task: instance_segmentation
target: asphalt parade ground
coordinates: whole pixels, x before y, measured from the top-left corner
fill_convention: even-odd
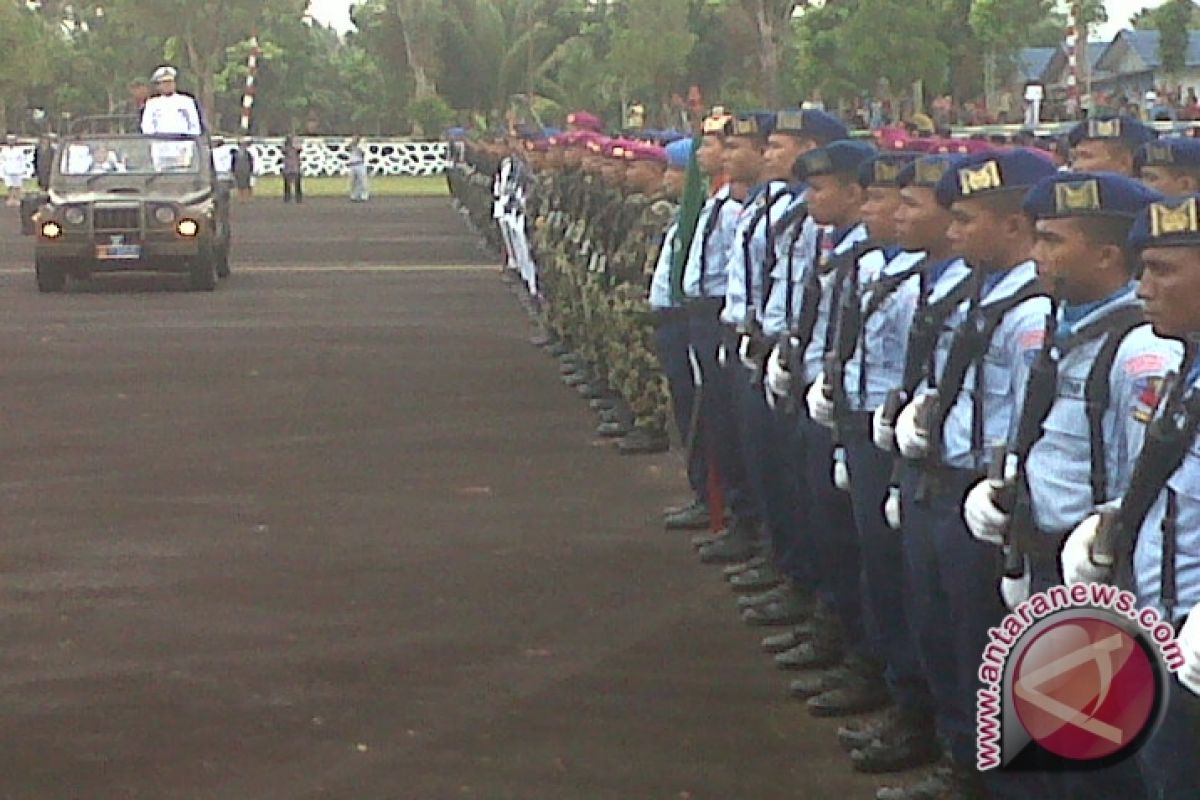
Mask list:
[[[0,593],[0,798],[11,800],[191,799],[234,800],[755,800],[871,797],[879,780],[853,775],[834,738],[835,721],[815,720],[785,694],[787,679],[757,647],[764,630],[744,627],[718,569],[699,565],[684,534],[662,531],[659,510],[684,496],[680,455],[628,458],[592,436],[596,420],[558,377],[557,363],[528,343],[529,321],[446,199],[394,199],[359,205],[329,198],[292,206],[262,199],[236,206],[233,276],[211,293],[187,293],[180,278],[113,275],[54,296],[35,292],[30,241],[19,237],[12,208],[0,220]]]

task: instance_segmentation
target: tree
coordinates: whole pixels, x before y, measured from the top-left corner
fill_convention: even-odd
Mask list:
[[[689,31],[676,29],[673,25],[687,14],[687,0],[644,0],[632,5],[622,27],[615,33],[608,61],[608,70],[621,79],[625,88],[634,96],[648,91],[654,98],[663,98],[673,89],[678,89],[685,78],[684,69],[697,36]]]
[[[1172,76],[1179,75],[1185,68],[1190,26],[1196,7],[1192,0],[1169,0],[1157,13],[1157,25],[1160,35],[1159,54],[1163,71],[1167,75]]]
[[[63,42],[57,31],[42,18],[24,6],[0,0],[0,131],[8,130],[10,113],[24,106],[34,88],[41,82],[50,81],[56,54],[62,50]]]
[[[777,107],[779,103],[779,76],[785,47],[792,30],[791,20],[798,8],[806,7],[810,4],[808,0],[737,0],[753,21],[758,40],[757,53],[763,89],[764,99],[769,107]]]

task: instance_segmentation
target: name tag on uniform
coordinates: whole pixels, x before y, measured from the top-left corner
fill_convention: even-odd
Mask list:
[[[1058,396],[1065,399],[1071,399],[1080,400],[1085,399],[1085,381],[1081,379],[1075,379],[1071,378],[1063,379],[1060,378],[1060,384]]]

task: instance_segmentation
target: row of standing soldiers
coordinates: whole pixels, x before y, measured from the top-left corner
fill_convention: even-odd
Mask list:
[[[837,731],[855,770],[880,775],[932,764],[932,772],[877,790],[880,800],[1200,797],[1200,614],[1200,494],[1200,141],[1162,138],[1131,117],[1095,117],[1071,131],[1071,167],[1064,171],[1043,153],[1021,148],[880,152],[823,111],[790,110],[710,118],[699,136],[662,148],[575,131],[557,138],[464,146],[452,186],[475,226],[492,231],[547,329],[539,343],[561,355],[564,375],[601,408],[628,409],[630,429],[663,446],[669,408],[687,452],[692,501],[664,513],[667,528],[714,530],[693,539],[703,562],[723,565],[745,623],[784,629],[761,642],[780,668],[800,672],[788,689],[816,716],[857,716]],[[999,691],[1000,742],[989,739],[984,698]],[[1093,627],[1055,614],[1084,607]],[[1107,589],[1071,605],[1067,589]],[[1076,658],[1046,680],[1053,655]],[[1146,665],[1140,687],[1129,675],[1134,662]],[[710,182],[699,204],[694,195],[700,173]]]

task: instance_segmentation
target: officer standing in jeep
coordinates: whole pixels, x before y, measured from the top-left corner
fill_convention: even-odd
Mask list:
[[[146,134],[169,134],[197,136],[201,134],[204,127],[199,107],[194,97],[176,91],[177,69],[164,65],[156,69],[152,76],[152,82],[158,94],[146,101],[141,120],[141,131]]]

